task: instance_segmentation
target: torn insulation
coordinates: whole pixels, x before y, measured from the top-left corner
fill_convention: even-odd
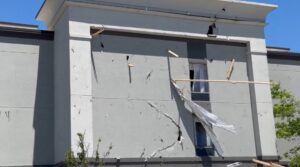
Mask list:
[[[236,133],[235,129],[233,125],[229,125],[224,122],[221,120],[215,115],[211,113],[202,107],[198,105],[192,101],[185,97],[180,88],[173,80],[172,83],[176,89],[178,93],[182,99],[190,108],[190,110],[188,109],[191,113],[195,115],[199,121],[200,121],[208,135],[212,141],[215,147],[218,154],[221,155],[223,154],[223,151],[220,144],[219,143],[215,134],[213,131],[212,126],[214,126],[222,128],[233,133]]]

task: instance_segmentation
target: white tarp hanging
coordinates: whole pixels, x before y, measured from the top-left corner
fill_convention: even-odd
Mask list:
[[[178,93],[184,102],[189,106],[191,110],[188,110],[195,115],[202,124],[206,132],[210,138],[216,149],[216,150],[220,156],[221,155],[223,154],[223,151],[220,145],[214,132],[213,131],[212,126],[214,126],[222,128],[233,133],[236,133],[235,129],[233,125],[229,125],[224,122],[221,120],[215,115],[211,113],[202,107],[198,105],[184,96],[180,88],[175,82],[176,81],[172,81],[172,82]]]

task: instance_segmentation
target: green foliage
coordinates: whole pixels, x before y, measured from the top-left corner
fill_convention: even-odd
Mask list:
[[[281,88],[280,84],[276,83],[272,83],[271,91],[272,95],[272,98],[278,101],[279,102],[273,105],[274,116],[277,118],[281,118],[281,120],[276,123],[276,134],[278,138],[283,138],[288,140],[292,140],[295,137],[300,137],[300,120],[299,113],[300,115],[299,105],[299,101],[295,99],[295,97],[289,92],[288,91]],[[299,152],[300,150],[300,146],[295,146],[297,147],[293,148],[283,155],[291,160],[291,162],[290,166],[295,166],[300,165],[300,156]]]
[[[66,166],[71,167],[78,167],[79,165],[76,158],[75,159],[74,152],[72,151],[68,151],[65,156],[65,162]]]
[[[80,133],[76,134],[78,135],[79,139],[78,145],[80,150],[77,154],[79,160],[78,162],[81,167],[88,167],[89,161],[88,163],[87,154],[86,148],[84,144],[84,135]]]
[[[291,93],[286,90],[282,89],[281,90],[280,84],[276,83],[273,83],[272,86],[271,91],[273,100],[274,99],[279,100],[279,103],[274,105],[274,113],[275,117],[288,118],[294,118],[295,114],[300,112],[298,108],[299,106],[299,101],[297,101]]]
[[[288,165],[291,167],[299,167],[300,165],[300,154],[296,154],[291,160],[291,163]]]
[[[77,134],[77,135],[79,139],[78,144],[78,146],[79,150],[77,154],[77,159],[73,151],[68,151],[65,155],[65,163],[67,167],[88,167],[90,163],[91,164],[93,163],[88,160],[87,149],[86,145],[85,147],[84,135],[80,133]],[[103,160],[100,160],[99,147],[99,145],[101,141],[101,139],[99,139],[97,145],[96,156],[94,166],[100,166],[104,165],[104,164]],[[109,155],[112,148],[112,144],[109,148],[109,151],[105,154]]]

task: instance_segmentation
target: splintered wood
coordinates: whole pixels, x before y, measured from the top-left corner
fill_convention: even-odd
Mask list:
[[[271,167],[285,167],[278,164],[270,162],[267,162],[259,160],[253,159],[252,161],[255,163],[266,166]]]
[[[128,68],[129,66],[130,68],[135,66],[132,64],[128,64]]]
[[[93,37],[95,37],[100,34],[104,31],[104,28],[101,28],[99,29],[95,32],[90,35]]]
[[[259,81],[249,81],[233,80],[205,80],[189,79],[178,79],[173,81],[178,82],[208,82],[223,83],[239,84],[269,84],[270,86],[271,82]]]
[[[229,69],[227,71],[227,79],[230,80],[234,69],[235,59],[232,59]]]

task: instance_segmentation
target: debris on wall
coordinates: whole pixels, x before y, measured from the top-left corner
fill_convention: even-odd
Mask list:
[[[182,100],[191,108],[187,110],[189,111],[197,117],[197,118],[202,124],[205,130],[212,141],[215,147],[218,154],[221,155],[223,154],[223,151],[220,144],[219,143],[215,134],[213,131],[212,126],[214,126],[222,128],[233,133],[236,133],[235,129],[233,125],[229,125],[224,122],[221,120],[215,115],[206,110],[202,107],[198,105],[192,101],[185,97],[182,91],[179,86],[174,82],[176,81],[172,81],[172,83],[176,89]]]
[[[151,70],[151,71],[147,73],[146,79],[149,80],[153,72],[153,70]]]
[[[143,158],[145,154],[146,150],[145,148],[144,148],[140,156],[140,158]]]
[[[179,55],[171,50],[168,50],[168,53],[173,56],[179,58]]]
[[[127,63],[128,67],[129,77],[129,81],[131,84],[132,80],[132,75],[131,68],[135,67],[134,66],[132,63],[131,64],[129,59],[131,58],[128,56],[126,56],[126,58],[128,65]]]
[[[235,162],[235,163],[230,164],[225,167],[234,167],[241,166],[243,164],[239,162]]]
[[[6,111],[5,113],[6,117],[8,120],[9,122],[10,120],[10,111]]]
[[[3,112],[3,116],[8,120],[9,123],[11,116],[11,111],[0,111],[0,116],[1,116]]]
[[[235,59],[232,59],[231,63],[227,71],[227,79],[230,80],[234,69]]]

